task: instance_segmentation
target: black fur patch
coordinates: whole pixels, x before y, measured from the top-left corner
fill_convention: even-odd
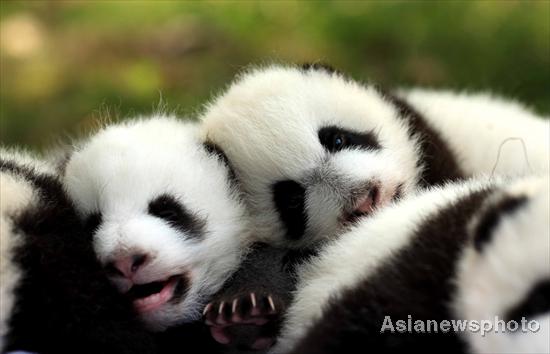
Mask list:
[[[85,221],[85,229],[92,234],[95,233],[100,226],[102,222],[102,214],[98,212],[96,212],[87,217]]]
[[[29,182],[34,188],[38,190],[41,196],[45,202],[51,200],[64,205],[65,206],[72,206],[65,194],[62,186],[58,179],[53,176],[46,175],[38,172],[31,166],[18,164],[16,161],[11,160],[0,157],[0,172],[10,173],[15,176],[19,176]]]
[[[467,348],[455,332],[426,334],[390,332],[380,333],[385,316],[390,316],[393,324],[398,320],[407,321],[410,314],[413,319],[442,321],[453,319],[452,313],[448,306],[455,288],[451,278],[456,272],[456,262],[462,248],[468,239],[467,223],[478,210],[482,202],[491,191],[487,190],[474,193],[448,206],[422,223],[412,235],[411,242],[396,252],[367,278],[331,301],[320,320],[314,324],[309,332],[291,353],[341,353],[430,352],[463,353]]]
[[[294,275],[292,271],[288,266],[286,258],[292,251],[287,249],[274,247],[261,243],[257,243],[252,246],[250,251],[241,264],[239,268],[225,284],[223,288],[212,299],[232,299],[239,295],[248,294],[251,292],[273,294],[279,298],[283,298],[285,303],[289,303],[292,290],[294,289],[295,283]]]
[[[319,249],[315,248],[301,248],[297,249],[291,249],[286,252],[283,258],[282,262],[286,273],[292,274],[296,274],[296,268],[318,254]]]
[[[202,353],[215,354],[237,354],[246,352],[230,351],[227,347],[220,344],[213,340],[210,334],[208,327],[200,322],[194,322],[173,327],[162,332],[156,333],[157,344],[159,348],[157,353],[162,354]]]
[[[172,226],[189,235],[191,238],[198,239],[202,238],[206,224],[206,222],[195,215],[186,210],[182,204],[177,201],[174,197],[164,194],[149,202],[148,210],[149,214],[164,220]]]
[[[236,176],[235,171],[230,161],[224,151],[217,145],[211,142],[205,142],[203,145],[206,151],[210,154],[217,157],[226,165],[229,170],[229,179],[231,184],[238,187],[240,185]]]
[[[315,62],[313,63],[305,63],[300,66],[302,70],[308,71],[313,70],[324,71],[331,74],[334,73],[338,73],[339,71],[337,70],[332,66],[326,63],[320,62]]]
[[[273,183],[272,190],[274,203],[280,218],[286,228],[286,237],[292,240],[298,240],[303,237],[306,228],[307,218],[305,208],[305,189],[298,183],[292,180],[285,180]]]
[[[231,304],[236,299],[240,299],[235,311],[243,318],[252,308],[250,294],[254,293],[257,300],[257,305],[260,310],[265,312],[271,307],[267,301],[267,295],[271,297],[276,308],[276,313],[269,317],[269,322],[265,325],[232,324],[227,330],[232,339],[232,346],[238,348],[250,347],[254,340],[261,337],[274,337],[279,333],[282,317],[292,298],[293,291],[296,285],[296,281],[294,273],[294,265],[307,257],[310,253],[278,248],[261,243],[255,243],[236,272],[226,282],[221,290],[212,297],[211,301],[216,304],[223,302],[230,305],[223,308],[224,312],[229,312],[223,314],[226,319],[230,318]],[[218,311],[213,314],[218,317]]]
[[[95,255],[90,238],[63,192],[60,182],[53,176],[38,174],[31,167],[19,165],[15,162],[2,160],[1,167],[2,172],[12,173],[31,182],[38,191],[40,198],[37,205],[27,209],[13,220],[14,226],[13,232],[24,236],[22,243],[12,253],[12,259],[23,272],[22,278],[15,290],[16,300],[9,322],[4,351],[22,350],[44,354],[63,353],[156,353],[152,336],[142,329],[131,307],[109,283]]]
[[[222,289],[214,296],[212,300],[217,300],[224,299],[229,301],[238,296],[252,292],[270,294],[280,299],[286,304],[290,303],[291,296],[296,284],[296,280],[295,276],[296,270],[296,266],[306,261],[311,257],[317,254],[317,250],[313,249],[291,249],[275,247],[262,243],[256,243],[251,246],[249,251],[236,272],[227,280]]]
[[[511,214],[527,202],[527,198],[525,196],[519,197],[511,197],[509,196],[499,201],[496,205],[492,205],[486,213],[482,217],[476,228],[473,240],[476,251],[481,252],[484,246],[491,241],[494,229],[498,226],[502,218],[507,215]]]
[[[377,86],[378,90],[383,97],[398,110],[400,117],[408,121],[411,129],[411,138],[419,138],[420,150],[421,157],[418,162],[424,167],[420,181],[421,186],[438,185],[449,181],[453,181],[464,178],[464,174],[460,169],[457,158],[441,137],[411,105],[403,99],[398,97],[392,93]]]
[[[333,153],[345,149],[354,149],[375,150],[379,150],[381,147],[373,133],[368,132],[366,133],[355,132],[342,128],[334,126],[330,126],[319,129],[318,135],[320,143],[329,151]]]
[[[541,281],[532,288],[523,301],[522,301],[513,308],[509,310],[505,317],[507,322],[513,320],[519,323],[524,318],[528,319],[544,313],[550,313],[550,279],[546,279]]]

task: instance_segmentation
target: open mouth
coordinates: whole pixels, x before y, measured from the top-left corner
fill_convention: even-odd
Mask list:
[[[367,216],[373,213],[380,204],[381,195],[379,187],[375,186],[370,188],[368,192],[358,198],[350,212],[345,213],[343,220],[346,223],[353,223],[362,217]]]
[[[341,219],[342,224],[351,224],[356,222],[362,218],[370,215],[379,208],[389,204],[390,202],[399,200],[402,196],[403,192],[403,183],[397,185],[393,191],[386,190],[385,192],[382,188],[376,185],[372,187],[365,193],[355,200],[350,211],[344,213]]]
[[[140,313],[152,311],[159,308],[175,297],[178,289],[183,288],[184,276],[180,275],[174,275],[165,280],[152,282],[144,284],[136,284],[125,294],[132,302],[136,310]]]

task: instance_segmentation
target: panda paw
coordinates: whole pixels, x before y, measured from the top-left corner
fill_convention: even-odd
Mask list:
[[[244,349],[261,350],[266,349],[272,345],[279,327],[282,304],[276,297],[270,294],[260,294],[252,292],[229,300],[222,300],[209,303],[205,308],[203,312],[203,318],[205,323],[209,326],[212,337],[218,342],[225,345],[235,346]]]

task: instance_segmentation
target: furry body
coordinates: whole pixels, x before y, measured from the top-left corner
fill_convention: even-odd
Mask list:
[[[547,352],[549,348],[550,303],[548,297],[550,282],[550,237],[548,177],[527,179],[516,182],[471,181],[439,188],[408,198],[379,212],[373,217],[365,220],[330,244],[302,267],[298,283],[298,290],[285,318],[282,334],[272,353],[361,353],[366,351],[385,352],[417,349],[421,351],[432,350],[461,353],[514,352]],[[379,332],[387,315],[392,321],[407,320],[410,314],[414,320],[491,320],[496,316],[504,320],[537,320],[541,327],[537,333],[488,333],[484,338],[479,332],[420,334]]]
[[[484,96],[468,96],[415,90],[393,93],[369,84],[361,84],[323,67],[309,66],[305,68],[271,66],[245,72],[221,95],[208,106],[203,116],[203,135],[226,153],[245,192],[259,237],[266,242],[301,247],[334,237],[360,218],[421,186],[439,185],[451,181],[495,171],[502,174],[523,174],[527,172],[549,172],[549,123],[517,104]],[[518,137],[526,144],[526,159],[520,142],[511,141],[501,148],[501,144],[509,137]],[[496,165],[499,148],[502,154]]]
[[[76,212],[66,196],[53,168],[27,154],[5,151],[1,151],[0,158],[1,219],[0,290],[1,301],[0,330],[0,351],[22,350],[44,354],[53,353],[153,353],[155,348],[152,338],[141,328],[130,307],[111,285],[96,259],[91,243],[91,236],[79,221]]]

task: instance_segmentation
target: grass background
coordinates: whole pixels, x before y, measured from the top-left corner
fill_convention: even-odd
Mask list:
[[[205,101],[224,88],[236,73],[248,65],[275,61],[288,62],[325,61],[361,80],[371,80],[391,87],[409,85],[476,90],[488,90],[521,100],[543,115],[550,113],[550,1],[507,1],[503,0],[467,1],[310,1],[306,2],[282,1],[196,1],[0,1],[0,137],[2,144],[20,144],[39,149],[49,146],[63,135],[77,135],[88,130],[101,116],[110,115],[114,120],[152,111],[161,103],[180,114],[192,117]]]

